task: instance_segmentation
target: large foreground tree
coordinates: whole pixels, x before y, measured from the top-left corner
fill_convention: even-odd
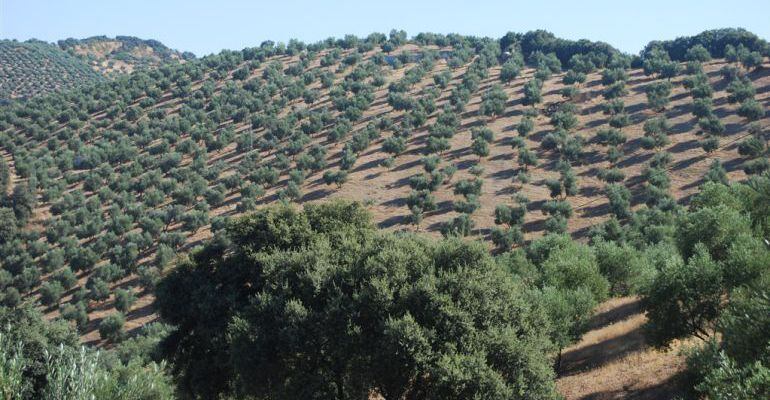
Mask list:
[[[376,393],[388,399],[427,399],[468,398],[501,399],[557,399],[551,366],[554,349],[548,337],[548,321],[543,309],[526,301],[526,289],[491,259],[483,245],[455,240],[435,241],[421,237],[378,232],[371,223],[368,213],[357,203],[340,202],[306,206],[303,212],[284,206],[268,208],[230,223],[226,236],[213,241],[158,284],[157,303],[162,317],[177,327],[163,345],[173,363],[183,392],[208,399],[222,394],[258,398],[365,399]]]

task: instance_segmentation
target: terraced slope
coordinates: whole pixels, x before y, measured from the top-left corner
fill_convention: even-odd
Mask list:
[[[565,72],[545,73],[535,51],[524,55],[535,64],[522,67],[514,79],[502,83],[500,61],[506,60],[496,41],[468,40],[448,41],[387,42],[387,46],[344,44],[311,48],[265,46],[141,72],[108,83],[7,108],[2,112],[0,141],[15,185],[11,203],[25,233],[5,245],[5,287],[20,291],[26,299],[43,301],[50,317],[61,315],[78,322],[86,340],[97,341],[100,318],[114,311],[117,295],[138,297],[125,311],[129,330],[154,319],[149,290],[174,256],[184,254],[221,227],[224,219],[276,201],[304,203],[340,197],[365,201],[382,227],[394,230],[417,230],[439,235],[443,228],[490,242],[495,231],[495,208],[503,203],[525,211],[521,221],[512,222],[510,232],[521,231],[526,241],[547,231],[565,229],[580,238],[614,214],[624,217],[609,201],[604,189],[610,180],[629,189],[631,208],[644,207],[644,203],[686,202],[715,160],[720,160],[728,179],[737,180],[758,169],[766,158],[766,109],[770,101],[770,70],[719,59],[703,62],[701,77],[713,91],[711,117],[724,127],[715,142],[704,142],[704,128],[693,114],[693,98],[682,82],[698,69],[693,65],[667,78],[632,67],[625,68],[625,89],[614,94],[626,110],[613,116],[603,111],[614,86],[602,82],[603,65],[588,72],[584,83],[574,84],[569,98],[563,95]],[[752,124],[738,112],[733,81],[754,89],[751,96],[763,111]],[[644,124],[655,117],[667,119],[666,143],[646,147]],[[650,107],[646,89],[669,80],[673,87],[665,107]],[[542,101],[525,105],[525,88],[536,76],[542,79]],[[626,139],[610,147],[598,132],[608,129],[612,120]],[[554,193],[551,187],[568,163],[574,183]],[[762,142],[759,150],[741,155],[737,148],[748,136]],[[534,128],[522,136],[516,128],[529,115]],[[528,148],[538,164],[525,166],[519,153]],[[502,106],[490,116],[478,109],[492,107],[502,91]],[[559,119],[569,113],[576,118],[561,132]],[[473,138],[474,129],[487,127],[492,134],[476,131],[483,140]],[[437,162],[433,178],[423,171]],[[437,158],[423,161],[429,153]]]

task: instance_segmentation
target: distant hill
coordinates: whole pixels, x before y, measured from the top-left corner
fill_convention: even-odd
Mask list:
[[[36,40],[21,42],[10,40],[0,40],[0,99],[29,98],[38,95],[80,87],[100,81],[104,78],[130,73],[138,69],[155,68],[167,63],[177,63],[196,58],[194,54],[187,52],[183,53],[169,48],[156,40],[145,40],[129,36],[118,36],[112,39],[102,35],[83,39],[66,39],[54,44]]]
[[[169,48],[157,40],[150,39],[146,40],[130,36],[118,36],[111,38],[104,36],[96,36],[84,39],[68,39],[58,41],[59,47],[72,55],[82,58],[95,70],[103,74],[122,73],[129,73],[138,68],[155,67],[167,62],[176,62],[195,58],[194,54],[187,52],[183,53]]]
[[[24,42],[1,40],[0,45],[0,87],[0,99],[19,98],[26,98],[39,94],[68,89],[84,84],[93,83],[103,79],[101,75],[93,70],[82,60],[67,53],[56,46],[45,42],[35,40]]]

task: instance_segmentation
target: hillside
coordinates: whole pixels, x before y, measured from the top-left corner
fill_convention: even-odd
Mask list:
[[[252,367],[266,349],[276,348],[275,363],[289,374],[278,378],[286,387],[263,385],[279,394],[326,393],[332,386],[313,388],[297,383],[317,376],[292,367],[305,358],[350,357],[337,340],[348,336],[355,361],[370,369],[372,360],[403,364],[397,352],[372,351],[367,334],[380,345],[395,332],[425,332],[407,352],[429,353],[430,369],[418,364],[398,387],[419,397],[421,380],[432,393],[441,393],[443,379],[432,380],[430,370],[452,376],[451,390],[471,390],[446,362],[484,364],[491,380],[515,362],[525,342],[532,375],[496,386],[497,393],[531,383],[551,397],[554,374],[559,391],[568,398],[657,398],[675,393],[684,355],[647,346],[679,348],[690,340],[739,334],[742,315],[763,315],[762,294],[747,289],[766,285],[770,185],[767,134],[770,81],[767,43],[746,30],[725,29],[648,45],[638,56],[624,54],[606,43],[560,39],[542,30],[497,39],[423,33],[410,39],[400,31],[314,43],[272,43],[181,62],[174,60],[24,101],[11,101],[0,110],[0,284],[1,311],[32,303],[50,320],[62,320],[76,328],[83,342],[111,348],[160,318],[174,325],[166,351],[181,391],[225,394],[238,379],[237,367]],[[357,387],[357,364],[346,363],[348,383],[333,382],[337,390],[366,390],[371,398],[387,390],[374,372],[364,389]],[[123,53],[100,38],[67,45],[70,50],[108,59]],[[740,347],[728,349],[737,362],[751,360]],[[727,326],[715,323],[730,297]],[[267,206],[293,202],[305,211]],[[376,230],[421,232],[417,235],[392,235]],[[459,342],[485,351],[454,350]],[[442,236],[466,238],[461,241],[430,241]],[[746,182],[731,188],[706,183]],[[228,218],[263,210],[241,221]],[[331,199],[355,200],[360,203],[326,203]],[[320,361],[320,370],[340,372]],[[508,361],[492,366],[496,354]],[[264,330],[265,320],[280,328]]]
[[[130,36],[118,36],[111,38],[104,36],[97,36],[84,39],[68,39],[58,41],[59,47],[69,53],[84,60],[96,71],[105,75],[125,73],[129,73],[138,68],[153,68],[169,62],[177,62],[194,58],[193,53],[184,53],[174,50],[155,40],[145,40]]]
[[[770,78],[767,67],[731,56],[690,63],[657,52],[644,58],[625,56],[605,44],[563,41],[537,32],[495,40],[455,36],[422,35],[409,42],[397,32],[388,39],[374,35],[365,40],[352,37],[309,46],[294,41],[285,47],[268,44],[131,74],[111,81],[3,109],[0,140],[9,175],[7,191],[23,234],[3,246],[5,296],[42,300],[50,317],[56,317],[65,303],[67,318],[78,321],[86,341],[97,342],[99,321],[113,310],[117,292],[137,298],[126,310],[128,330],[154,320],[151,289],[172,258],[185,253],[223,226],[223,217],[234,216],[280,200],[302,204],[334,198],[362,200],[383,229],[466,235],[506,249],[550,232],[566,231],[580,239],[609,219],[627,221],[627,210],[685,202],[699,186],[718,159],[730,181],[767,169],[765,135]],[[668,101],[651,107],[648,88],[669,88]],[[694,105],[693,88],[709,92],[712,106]],[[666,119],[666,127],[644,133],[647,121]],[[763,113],[748,114],[740,108],[758,104]],[[723,42],[710,53],[724,57]]]
[[[36,41],[19,42],[6,40],[1,40],[0,45],[0,99],[23,98],[74,88],[80,86],[94,83],[102,79],[101,75],[93,71],[80,59],[72,56],[55,46],[44,42]]]
[[[192,53],[182,53],[172,49],[155,40],[145,40],[129,36],[118,36],[114,38],[100,36],[84,39],[68,39],[59,41],[57,45],[35,40],[23,42],[4,40],[0,41],[0,99],[27,98],[94,84],[106,77],[114,77],[144,68],[156,68],[168,63],[184,62],[195,57]]]

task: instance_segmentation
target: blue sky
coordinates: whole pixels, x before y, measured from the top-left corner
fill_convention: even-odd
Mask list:
[[[405,29],[410,36],[419,32],[456,33],[471,35],[499,37],[508,31],[522,32],[540,28],[554,32],[558,36],[574,39],[584,38],[605,41],[625,51],[636,53],[650,40],[672,38],[718,27],[744,27],[766,39],[770,38],[770,0],[701,1],[653,0],[631,2],[600,0],[457,1],[453,0],[317,1],[282,0],[278,1],[214,0],[132,0],[0,0],[0,38],[24,40],[31,38],[53,41],[70,37],[80,38],[97,35],[128,35],[159,40],[170,47],[203,55],[225,49],[238,49],[257,45],[264,40],[285,41],[291,38],[314,42],[330,36],[340,37],[348,33],[363,35],[376,31],[387,33],[392,28]]]

